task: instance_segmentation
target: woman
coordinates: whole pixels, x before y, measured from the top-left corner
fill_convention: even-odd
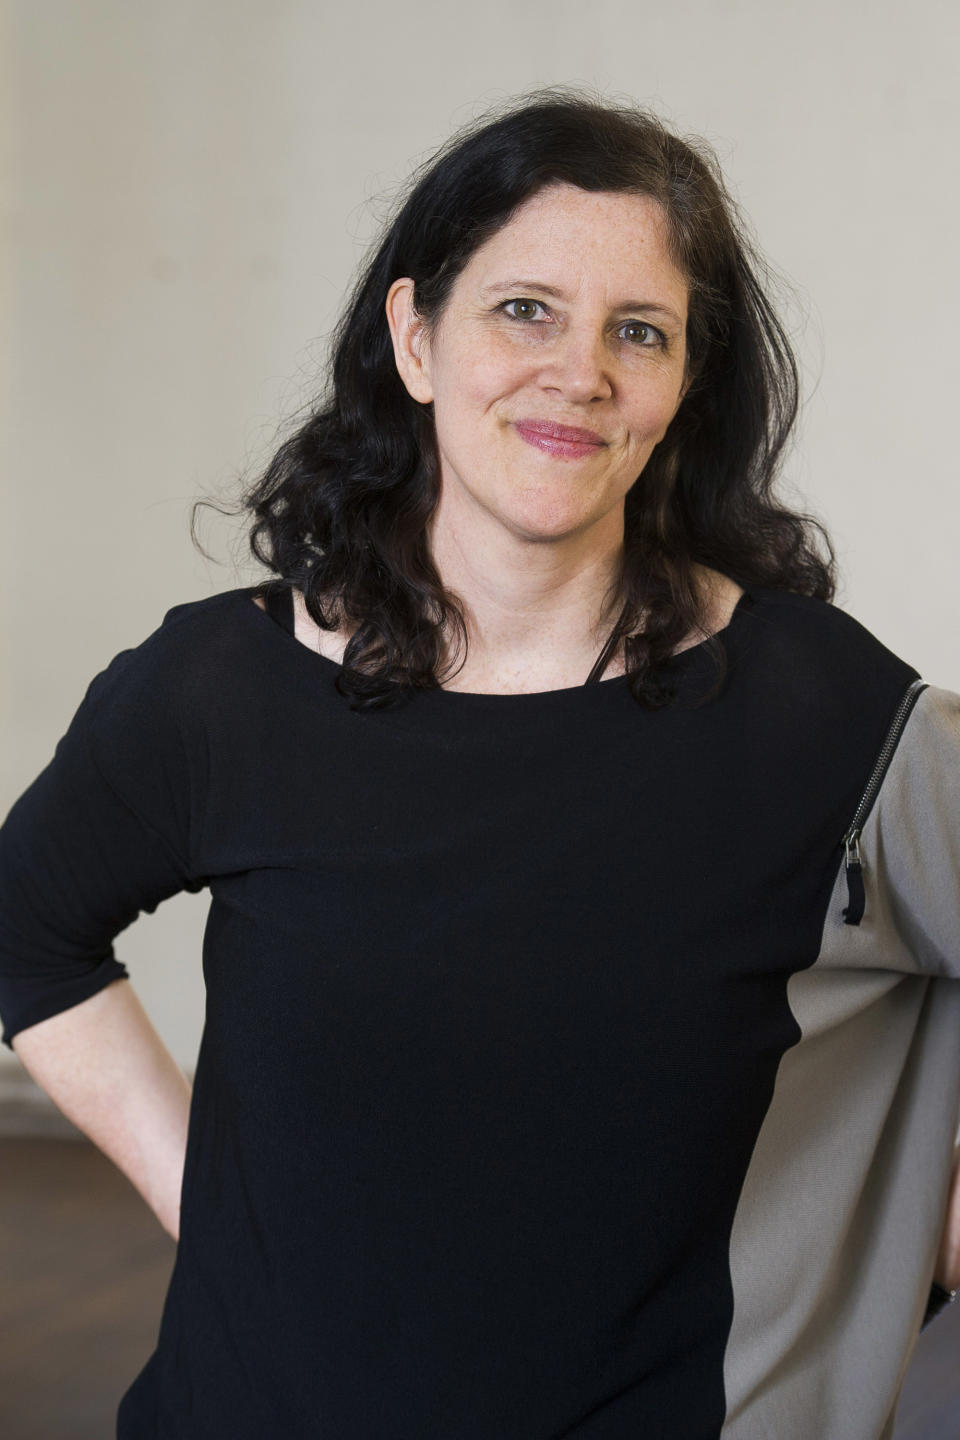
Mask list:
[[[157,631],[95,678],[52,762],[14,807],[3,831],[5,1040],[72,1118],[124,1169],[180,1244],[156,1351],[120,1404],[118,1436],[545,1440],[549,1437],[886,1437],[933,1274],[949,1291],[960,1277],[960,1203],[947,1208],[960,1088],[960,884],[949,863],[960,838],[960,697],[934,688],[831,602],[834,574],[809,520],[780,506],[771,489],[796,406],[795,366],[735,212],[706,148],[674,138],[650,115],[563,90],[530,95],[454,138],[417,179],[361,277],[338,328],[330,392],[249,493],[253,548],[275,579],[172,608]],[[204,954],[208,1010],[192,1096],[135,1000],[110,943],[127,923],[177,889],[212,891]]]

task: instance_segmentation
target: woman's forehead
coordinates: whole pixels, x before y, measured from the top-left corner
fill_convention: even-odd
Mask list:
[[[628,287],[616,300],[627,306],[636,298],[632,291],[654,282],[679,298],[686,295],[687,281],[671,256],[666,216],[661,205],[652,197],[630,193],[585,191],[570,185],[555,185],[536,193],[522,204],[507,223],[476,250],[461,277],[483,299],[497,289],[522,289],[522,282],[556,291],[560,298],[572,298],[566,291],[600,284],[613,290]]]

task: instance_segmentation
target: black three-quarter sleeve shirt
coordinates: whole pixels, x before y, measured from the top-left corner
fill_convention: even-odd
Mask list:
[[[528,695],[422,691],[398,707],[357,713],[335,689],[337,664],[309,650],[242,588],[173,608],[155,632],[96,676],[50,764],[15,804],[0,834],[0,998],[5,1040],[127,975],[113,944],[135,917],[181,889],[211,891],[202,957],[207,1009],[191,1104],[178,1252],[155,1352],[120,1403],[118,1440],[734,1440],[789,1437],[871,1440],[886,1434],[933,1270],[960,1098],[960,697],[931,687],[844,612],[818,601],[753,587],[723,633],[731,665],[720,695],[697,705],[713,674],[703,645],[674,657],[678,702],[654,713],[633,702],[626,678]],[[856,845],[840,843],[858,814]]]

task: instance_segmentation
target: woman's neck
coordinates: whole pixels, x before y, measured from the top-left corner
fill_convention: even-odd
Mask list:
[[[444,682],[445,688],[490,693],[515,693],[562,688],[584,682],[623,608],[618,586],[622,551],[622,515],[600,533],[562,539],[529,541],[506,533],[501,526],[487,534],[471,529],[467,539],[460,527],[436,514],[429,533],[431,556],[445,589],[460,600],[467,628],[468,647],[463,666]],[[617,673],[613,656],[604,677]],[[461,653],[449,657],[458,665]]]

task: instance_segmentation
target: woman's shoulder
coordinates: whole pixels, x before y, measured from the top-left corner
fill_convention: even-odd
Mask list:
[[[798,743],[804,736],[811,749],[857,748],[856,737],[860,737],[864,755],[875,752],[910,684],[921,677],[915,666],[891,648],[862,621],[830,600],[774,588],[748,585],[743,617],[732,636],[735,665],[742,682],[741,691],[772,730],[792,735]]]
[[[180,823],[206,769],[212,740],[228,739],[246,720],[253,685],[272,697],[277,692],[241,662],[252,641],[238,617],[257,614],[242,588],[170,606],[152,630],[109,659],[87,684],[55,751],[56,773],[71,793],[97,774],[109,790],[165,837]]]
[[[219,695],[226,699],[235,686],[261,674],[265,662],[250,664],[259,622],[263,620],[251,602],[251,587],[239,587],[197,599],[177,603],[167,609],[158,624],[129,646],[116,653],[92,679],[84,696],[83,715],[116,729],[134,714],[151,716],[155,727],[169,721],[188,721],[206,710],[210,701]]]
[[[782,589],[747,584],[746,588],[753,630],[764,637],[772,648],[779,646],[797,659],[818,657],[823,666],[853,666],[881,664],[886,668],[914,670],[908,661],[896,653],[863,621],[834,601]]]

